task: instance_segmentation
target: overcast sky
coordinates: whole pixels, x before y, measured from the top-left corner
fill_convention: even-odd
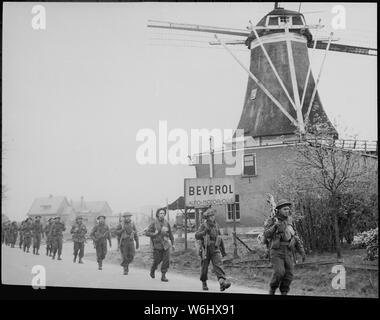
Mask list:
[[[148,18],[152,19],[245,29],[250,19],[255,24],[273,8],[273,3],[167,3],[42,3],[46,10],[46,30],[34,30],[31,25],[33,3],[5,3],[3,10],[3,94],[2,98],[3,150],[3,182],[7,187],[6,199],[2,204],[3,212],[13,219],[22,219],[37,196],[62,195],[74,200],[107,200],[115,213],[126,210],[137,211],[146,204],[165,205],[167,197],[170,203],[183,193],[183,178],[195,177],[194,167],[182,165],[139,165],[136,161],[136,151],[141,142],[136,141],[136,133],[144,127],[157,131],[159,119],[168,121],[168,129],[181,128],[186,130],[201,128],[236,128],[242,109],[248,76],[224,49],[204,48],[205,44],[197,41],[212,39],[212,34],[188,35],[184,32],[172,32],[146,28]],[[356,135],[362,139],[377,140],[377,73],[376,57],[330,52],[327,57],[320,84],[319,93],[325,110],[331,120],[337,122],[341,137]],[[341,43],[376,47],[377,12],[375,4],[346,4],[346,29],[335,32]],[[326,26],[323,36],[329,35],[333,4],[317,4],[303,3],[300,11],[313,12],[305,15],[307,22],[314,25],[320,17]],[[310,52],[314,75],[318,73],[324,51]],[[243,45],[233,51],[245,64],[249,66],[249,51]],[[298,10],[299,3],[283,4],[288,9]],[[173,35],[187,42],[172,41]]]

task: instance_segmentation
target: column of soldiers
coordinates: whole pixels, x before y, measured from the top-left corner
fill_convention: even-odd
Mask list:
[[[293,278],[295,258],[295,252],[300,253],[304,262],[306,256],[302,243],[297,233],[291,214],[291,203],[286,200],[280,200],[275,209],[275,216],[266,220],[264,227],[264,240],[268,245],[273,272],[270,284],[269,294],[274,295],[278,287],[282,295],[287,295]],[[40,247],[41,237],[46,237],[46,255],[54,258],[58,255],[57,260],[61,260],[63,235],[65,224],[60,221],[60,217],[50,218],[44,229],[40,221],[41,216],[37,216],[33,222],[31,216],[22,222],[18,229],[16,221],[12,223],[8,221],[2,224],[2,243],[14,247],[17,237],[17,230],[20,235],[19,247],[28,252],[33,241],[33,253],[37,255]],[[207,285],[209,264],[212,263],[214,273],[220,285],[221,292],[227,289],[232,285],[227,279],[222,266],[222,258],[226,255],[223,241],[220,234],[219,227],[215,219],[216,210],[210,207],[203,215],[204,220],[195,234],[195,238],[199,243],[199,254],[201,258],[201,271],[200,278],[203,290],[209,290]],[[153,251],[153,260],[150,272],[151,278],[155,278],[155,272],[161,263],[161,281],[168,282],[166,275],[170,264],[170,250],[175,250],[174,239],[169,222],[165,218],[166,210],[160,208],[156,213],[156,218],[143,233],[150,238]],[[123,269],[123,274],[127,275],[136,251],[139,247],[139,237],[136,227],[131,219],[132,214],[124,213],[115,231],[122,260],[121,265]],[[97,256],[98,268],[101,271],[107,251],[107,241],[111,249],[111,230],[105,222],[106,217],[102,215],[97,217],[97,223],[93,228],[89,236],[93,241]],[[78,216],[70,231],[72,235],[74,262],[79,258],[78,263],[83,263],[84,249],[86,238],[87,230],[82,217]]]

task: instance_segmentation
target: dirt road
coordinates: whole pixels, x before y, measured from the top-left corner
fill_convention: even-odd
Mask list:
[[[201,284],[198,278],[184,276],[169,271],[167,275],[169,282],[165,283],[160,281],[160,272],[155,279],[151,279],[148,270],[134,268],[132,264],[128,275],[122,275],[122,267],[112,264],[103,264],[103,270],[97,270],[97,263],[93,261],[84,260],[84,264],[73,263],[72,248],[72,243],[65,243],[63,247],[62,261],[53,260],[45,255],[45,246],[41,246],[40,255],[36,256],[31,253],[26,253],[18,248],[12,248],[2,245],[2,264],[1,268],[3,284],[24,285],[31,285],[33,277],[37,274],[32,274],[32,268],[36,265],[40,265],[44,267],[46,271],[46,287],[73,287],[96,288],[113,288],[118,289],[172,291],[205,292],[201,290]],[[263,290],[233,285],[227,291],[223,292],[219,291],[219,285],[217,281],[208,281],[210,292],[224,294],[234,293],[259,294],[267,294]],[[92,244],[86,244],[86,252],[90,252],[94,250]],[[113,251],[117,245],[113,242]]]

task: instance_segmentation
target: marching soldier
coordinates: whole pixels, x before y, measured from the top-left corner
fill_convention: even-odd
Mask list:
[[[65,225],[64,223],[60,221],[60,217],[58,216],[54,218],[54,221],[51,228],[50,235],[51,237],[53,254],[52,259],[55,259],[56,254],[58,253],[58,257],[57,260],[63,260],[61,259],[63,240],[63,233],[66,229]]]
[[[123,221],[117,226],[116,233],[120,242],[120,250],[122,258],[121,266],[124,268],[124,275],[127,275],[129,271],[129,265],[133,260],[135,253],[135,241],[136,243],[136,249],[140,248],[139,247],[139,240],[136,227],[131,220],[132,213],[123,213]]]
[[[19,233],[19,247],[21,250],[23,245],[24,239],[23,229],[26,223],[25,219],[24,221],[22,221],[18,229]]]
[[[79,259],[78,263],[82,264],[83,263],[82,259],[84,255],[84,244],[86,240],[86,236],[87,230],[86,226],[82,223],[83,219],[80,215],[76,218],[76,222],[72,227],[70,233],[72,234],[72,238],[74,247],[74,257],[73,262],[75,263],[79,252]]]
[[[13,221],[10,226],[9,232],[10,234],[10,244],[13,249],[16,243],[18,231],[17,221]]]
[[[33,226],[32,219],[29,217],[27,218],[22,230],[23,236],[23,251],[29,253],[29,250],[31,245],[33,233]]]
[[[48,222],[44,228],[44,232],[46,240],[46,255],[48,256],[52,256],[53,249],[52,246],[52,239],[51,232],[53,224],[53,218],[50,218],[49,217]]]
[[[43,239],[44,235],[42,223],[40,222],[41,216],[37,215],[39,216],[35,216],[35,220],[33,224],[33,254],[39,255],[39,251],[41,240],[41,236]]]
[[[174,242],[174,238],[169,224],[165,219],[166,212],[163,208],[156,211],[156,219],[148,228],[145,234],[150,237],[153,245],[153,263],[151,268],[150,275],[153,278],[155,278],[155,271],[160,263],[162,262],[161,267],[161,281],[168,282],[166,275],[169,267],[170,251],[170,247],[175,250]],[[170,239],[171,245],[169,242]]]
[[[5,242],[6,246],[9,246],[10,244],[10,227],[11,223],[9,220],[5,222],[4,231]]]
[[[207,284],[209,263],[212,262],[214,272],[216,275],[220,286],[220,290],[223,291],[230,287],[231,283],[226,278],[225,273],[222,267],[222,257],[226,255],[223,241],[220,235],[220,231],[215,219],[215,209],[209,208],[203,215],[205,221],[200,225],[199,229],[195,234],[196,240],[200,240],[201,271],[200,279],[202,282],[202,290],[208,290]]]
[[[287,295],[293,278],[295,251],[297,251],[301,254],[303,262],[305,259],[305,254],[301,240],[298,236],[294,225],[291,219],[290,202],[286,200],[280,200],[276,206],[276,216],[266,223],[264,233],[264,237],[269,240],[271,262],[273,266],[274,270],[270,284],[270,289],[269,294],[273,295],[278,287],[282,295]]]
[[[102,263],[105,258],[107,251],[107,239],[109,242],[110,249],[112,246],[111,239],[110,230],[108,226],[105,222],[106,217],[102,215],[97,217],[98,224],[94,226],[90,234],[91,239],[94,241],[94,245],[96,250],[98,266],[98,270],[102,270]]]

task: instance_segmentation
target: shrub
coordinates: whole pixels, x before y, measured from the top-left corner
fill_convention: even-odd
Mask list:
[[[371,230],[365,231],[354,236],[354,240],[353,240],[351,248],[355,249],[360,248],[366,248],[366,252],[367,254],[365,259],[368,260],[374,260],[378,259],[378,228],[376,228]]]

